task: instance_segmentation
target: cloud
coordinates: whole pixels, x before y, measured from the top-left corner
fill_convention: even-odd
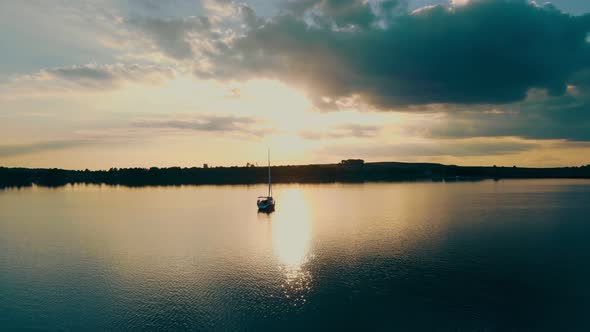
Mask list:
[[[157,83],[161,81],[174,78],[175,74],[174,70],[169,67],[154,65],[126,64],[119,63],[117,64],[108,64],[104,65],[90,64],[75,66],[53,68],[44,70],[33,76],[41,80],[48,79],[59,79],[85,86],[113,86],[125,82],[142,82]]]
[[[212,37],[210,29],[211,23],[207,17],[174,17],[170,18],[152,17],[144,17],[131,19],[127,21],[130,26],[147,35],[164,54],[176,60],[182,60],[191,59],[195,56],[193,44],[198,44],[198,41]]]
[[[484,111],[463,111],[450,113],[441,121],[435,124],[423,133],[432,138],[457,138],[480,137],[516,136],[532,139],[566,139],[572,141],[590,141],[590,95],[586,94],[577,95],[567,94],[557,98],[548,97],[509,105],[502,105],[492,110]]]
[[[345,1],[308,0],[291,3],[283,14],[269,19],[259,28],[255,28],[224,42],[219,42],[213,56],[207,58],[207,68],[197,68],[196,75],[207,78],[247,79],[255,77],[275,78],[305,88],[318,107],[334,108],[339,99],[352,97],[380,109],[398,109],[410,105],[424,105],[436,103],[459,104],[502,104],[524,100],[530,88],[545,89],[555,96],[563,94],[572,75],[590,66],[590,47],[586,38],[590,28],[590,16],[571,16],[560,12],[551,6],[537,6],[523,0],[480,0],[453,7],[433,6],[410,13],[392,16],[374,9],[366,2],[349,0]],[[386,2],[396,6],[398,2]]]
[[[83,89],[94,90],[104,90],[116,88],[126,83],[144,83],[155,84],[175,77],[175,71],[169,67],[156,65],[132,64],[117,63],[104,65],[92,64],[70,66],[45,69],[33,74],[16,76],[9,82],[0,86],[0,97],[5,96],[9,97],[21,94],[43,93],[61,91],[67,91]]]
[[[369,125],[351,124],[346,124],[344,125],[336,126],[324,131],[316,131],[304,130],[299,132],[299,136],[306,139],[315,140],[326,139],[349,138],[369,138],[377,136],[380,129],[378,126]]]
[[[230,133],[260,137],[273,131],[272,129],[261,126],[261,121],[257,119],[249,117],[242,117],[226,115],[200,115],[190,117],[166,119],[144,119],[133,122],[132,126],[143,128],[165,129],[184,130],[219,133]]]
[[[429,127],[420,132],[429,138],[448,139],[478,137],[517,137],[533,139],[566,139],[574,141],[590,141],[590,15],[572,16],[561,12],[552,6],[535,4],[524,0],[493,0],[452,1],[453,5],[425,7],[410,13],[406,0],[309,0],[287,1],[276,16],[260,16],[247,4],[230,0],[205,1],[177,0],[162,2],[151,0],[129,0],[96,16],[100,7],[90,0],[68,15],[58,14],[69,10],[66,2],[60,2],[59,10],[50,11],[52,19],[41,33],[55,32],[49,26],[59,19],[66,30],[69,21],[77,17],[75,31],[87,29],[101,38],[110,36],[125,44],[107,61],[117,62],[135,55],[132,61],[163,61],[180,71],[191,70],[200,78],[227,80],[276,79],[305,90],[316,107],[322,109],[358,109],[362,106],[378,110],[435,112],[446,115],[441,123],[428,122]],[[47,66],[60,66],[17,77],[8,84],[0,84],[0,98],[13,98],[21,92],[72,91],[93,91],[117,88],[128,83],[155,83],[175,77],[175,69],[165,65],[121,63],[61,66],[61,61]],[[267,131],[258,122],[248,123],[239,120],[206,118],[147,119],[145,126],[150,128],[236,133],[259,136]],[[307,139],[329,139],[377,136],[377,129],[351,123],[350,127],[330,127],[327,132],[301,131],[299,135]],[[93,36],[85,33],[83,41],[95,55],[106,50]],[[34,7],[36,15],[51,10],[51,6]],[[532,91],[542,91],[544,97],[538,100],[530,98]],[[83,63],[90,60],[71,61],[73,52],[66,52],[67,63]],[[237,89],[228,98],[240,96]]]
[[[122,126],[119,125],[108,128],[80,128],[71,132],[72,136],[60,139],[45,138],[35,142],[20,144],[8,144],[0,145],[0,159],[24,155],[39,154],[46,152],[50,152],[75,149],[85,149],[106,148],[107,151],[115,147],[128,147],[132,145],[144,143],[153,138],[150,132],[138,130],[129,126]],[[76,151],[74,154],[80,153]]]
[[[354,26],[367,27],[376,20],[376,15],[371,8],[369,1],[357,0],[303,0],[299,1],[288,1],[284,7],[296,15],[301,16],[312,11],[315,20],[323,20],[323,23],[330,23],[343,28]],[[386,3],[391,3],[391,1],[386,1]]]
[[[465,5],[469,3],[469,0],[451,0],[452,4],[455,6],[460,6]]]
[[[542,6],[523,0],[489,0],[455,1],[452,6],[430,6],[408,13],[406,1],[369,2],[358,0],[333,1],[327,0],[287,1],[282,14],[250,25],[248,29],[228,40],[217,40],[209,58],[205,52],[200,58],[206,66],[195,66],[195,74],[203,78],[244,80],[263,77],[277,79],[305,89],[316,107],[323,109],[347,109],[367,106],[381,110],[438,112],[447,114],[447,121],[427,130],[428,137],[453,138],[512,136],[537,139],[565,139],[577,141],[590,140],[590,45],[587,38],[590,31],[590,15],[572,16],[561,12],[551,5]],[[327,133],[301,131],[300,136],[309,139],[337,138],[353,134],[333,129]],[[545,91],[543,100],[529,100],[531,91]]]
[[[62,67],[58,68],[48,69],[42,72],[50,77],[61,79],[68,81],[85,83],[94,82],[101,84],[116,84],[124,81],[131,82],[158,82],[162,80],[170,79],[174,78],[175,74],[173,70],[169,67],[151,65],[129,64],[112,64],[102,65],[90,64],[79,66]]]
[[[49,151],[62,150],[96,144],[95,141],[83,139],[76,139],[72,140],[57,140],[27,144],[0,145],[0,158],[5,158]]]
[[[514,140],[443,140],[439,141],[432,141],[385,144],[357,145],[335,145],[326,147],[319,150],[323,154],[338,156],[357,156],[363,158],[370,158],[413,157],[439,157],[443,156],[464,157],[473,156],[504,155],[522,152],[541,147],[538,143]]]
[[[199,1],[197,0],[168,0],[164,1],[158,0],[126,0],[121,3],[126,5],[126,9],[131,12],[132,15],[162,15],[166,16],[179,15],[184,15],[188,11],[200,10]]]

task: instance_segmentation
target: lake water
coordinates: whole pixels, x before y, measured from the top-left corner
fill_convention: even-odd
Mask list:
[[[46,188],[11,189],[0,191],[0,330],[253,330],[340,330],[344,329],[416,331],[589,331],[590,323],[590,180],[512,180],[452,183],[400,183],[289,185],[274,185],[277,208],[271,215],[256,213],[256,197],[266,191],[265,186],[198,186],[137,188],[77,185],[54,189]]]

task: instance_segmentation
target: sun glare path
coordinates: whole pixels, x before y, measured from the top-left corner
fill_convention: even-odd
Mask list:
[[[300,189],[290,189],[283,192],[277,199],[277,204],[280,208],[273,216],[272,221],[273,247],[285,279],[282,285],[282,289],[286,298],[295,306],[305,304],[307,300],[306,295],[311,289],[312,277],[310,271],[306,269],[306,265],[313,257],[310,250],[311,236],[311,223],[308,203]]]

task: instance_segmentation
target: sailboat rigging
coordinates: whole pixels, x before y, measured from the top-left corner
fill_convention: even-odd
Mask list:
[[[273,211],[275,206],[275,201],[272,196],[271,174],[270,161],[270,148],[268,151],[268,195],[266,196],[259,196],[257,202],[257,204],[259,211],[263,211],[268,212]]]

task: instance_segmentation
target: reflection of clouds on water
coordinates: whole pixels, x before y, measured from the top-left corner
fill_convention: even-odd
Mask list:
[[[309,207],[301,190],[295,188],[284,191],[280,196],[277,205],[277,210],[274,214],[272,220],[273,246],[274,251],[279,261],[280,267],[285,282],[281,283],[281,288],[286,298],[295,306],[304,304],[306,301],[306,296],[311,289],[312,279],[311,273],[305,268],[313,257],[310,252],[311,232],[311,222],[310,218]]]

